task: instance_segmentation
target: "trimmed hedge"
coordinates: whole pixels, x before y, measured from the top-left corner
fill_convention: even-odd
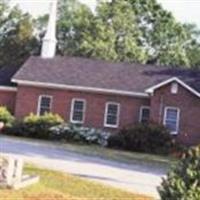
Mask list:
[[[199,200],[200,198],[200,144],[197,148],[192,148],[185,153],[182,159],[176,166],[172,168],[168,174],[166,179],[163,179],[163,181],[161,185],[158,189],[159,192],[162,200],[179,199],[184,200]]]
[[[165,154],[169,153],[174,145],[175,147],[173,138],[165,127],[161,125],[155,124],[151,123],[153,124],[139,124],[135,126],[127,128],[122,129],[119,133],[111,136],[108,140],[108,147],[122,149],[132,151],[161,154]]]

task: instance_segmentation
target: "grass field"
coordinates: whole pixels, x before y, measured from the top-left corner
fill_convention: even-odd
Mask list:
[[[121,190],[95,183],[91,181],[87,181],[80,178],[65,174],[48,170],[36,168],[32,166],[27,166],[25,170],[27,174],[35,174],[39,175],[41,179],[39,183],[27,188],[16,191],[3,189],[0,189],[0,200],[152,200],[152,198],[140,195],[129,193]]]
[[[50,148],[59,148],[64,149],[67,151],[84,155],[98,157],[105,159],[117,161],[124,163],[137,165],[144,166],[150,168],[157,168],[162,169],[165,171],[167,171],[171,165],[176,164],[177,161],[178,160],[169,156],[162,156],[150,154],[142,153],[117,150],[106,148],[94,145],[84,145],[68,143],[56,142],[34,139],[9,136],[9,137],[19,141],[32,142],[43,145],[47,145]]]

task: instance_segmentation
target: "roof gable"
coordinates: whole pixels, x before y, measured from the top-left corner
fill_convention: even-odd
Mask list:
[[[173,77],[171,78],[166,80],[160,83],[149,88],[144,91],[147,93],[152,93],[150,94],[154,93],[154,91],[172,82],[176,82],[180,84],[183,87],[189,91],[193,94],[200,98],[200,93],[185,83],[178,78],[177,77]]]

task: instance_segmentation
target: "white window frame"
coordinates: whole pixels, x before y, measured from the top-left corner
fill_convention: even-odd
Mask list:
[[[143,111],[144,109],[148,109],[150,113],[150,106],[142,106],[140,107],[139,120],[140,124],[142,121],[142,117]]]
[[[46,95],[40,95],[38,98],[37,112],[37,115],[40,116],[41,106],[41,101],[43,97],[46,98],[50,98],[50,113],[52,109],[53,97],[54,96]]]
[[[73,98],[71,102],[71,106],[70,117],[70,122],[76,124],[83,124],[85,122],[85,118],[86,106],[86,100],[85,99],[77,98]],[[73,120],[74,108],[74,106],[76,101],[80,101],[83,102],[83,117],[82,121]]]
[[[104,121],[104,127],[113,128],[118,128],[119,126],[120,112],[120,103],[112,102],[107,102],[105,106]],[[118,107],[117,111],[117,115],[116,118],[117,116],[117,121],[116,125],[107,124],[107,120],[108,110],[109,105],[117,105],[117,109]]]
[[[176,131],[171,131],[170,133],[173,135],[177,135],[179,131],[180,119],[180,108],[176,107],[174,107],[166,106],[164,110],[164,112],[163,125],[166,126],[166,122],[167,112],[169,109],[176,110],[177,110],[177,118]]]

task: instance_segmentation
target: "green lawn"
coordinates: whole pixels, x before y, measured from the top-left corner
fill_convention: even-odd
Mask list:
[[[0,200],[151,200],[153,198],[140,195],[134,194],[110,187],[95,183],[91,181],[87,181],[73,176],[53,171],[36,168],[32,166],[27,166],[25,170],[27,173],[40,175],[41,179],[39,183],[25,189],[15,191],[0,189]]]
[[[107,148],[100,147],[95,145],[84,145],[67,143],[55,142],[46,141],[42,140],[17,137],[11,137],[17,140],[29,141],[34,142],[40,143],[42,145],[47,145],[52,148],[61,148],[71,152],[77,153],[90,156],[98,157],[110,160],[119,161],[125,163],[131,164],[135,164],[148,167],[149,168],[158,168],[162,170],[168,170],[169,167],[177,162],[177,160],[169,156],[162,156],[150,154],[141,153],[124,151],[120,150],[116,150]]]
[[[80,153],[86,155],[98,157],[110,160],[119,161],[124,163],[133,164],[137,164],[142,165],[148,167],[156,167],[156,166],[160,167],[167,168],[172,164],[176,163],[176,159],[173,158],[168,156],[162,156],[150,154],[134,152],[125,151],[121,150],[118,150],[91,145],[87,145],[67,144],[62,144],[61,146],[67,150],[70,151]]]

